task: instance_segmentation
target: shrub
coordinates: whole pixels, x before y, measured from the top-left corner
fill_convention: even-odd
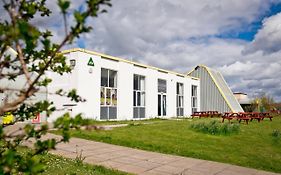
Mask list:
[[[273,130],[272,134],[271,134],[273,138],[280,139],[281,137],[281,131],[277,129],[275,130]]]
[[[206,122],[201,122],[195,123],[191,125],[191,129],[195,130],[195,131],[209,134],[216,135],[229,135],[234,133],[238,133],[240,129],[240,128],[238,124],[220,123],[219,121],[213,120],[212,121]]]

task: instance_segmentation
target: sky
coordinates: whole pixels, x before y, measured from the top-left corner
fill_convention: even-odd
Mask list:
[[[220,70],[233,92],[241,92],[246,93],[253,98],[265,93],[269,96],[273,97],[275,101],[281,101],[281,0],[159,0],[111,0],[112,7],[107,9],[108,13],[101,14],[96,18],[87,21],[88,24],[93,27],[93,31],[80,37],[69,47],[79,47],[100,52],[154,66],[183,73],[188,72],[197,65],[202,64],[214,69]],[[47,1],[49,7],[53,10],[53,14],[47,19],[36,19],[33,21],[34,25],[39,26],[43,29],[48,28],[54,32],[54,40],[59,41],[63,35],[62,17],[59,12],[54,1]],[[83,10],[84,0],[77,0],[72,2],[71,8]],[[72,20],[70,16],[68,20],[70,24]]]

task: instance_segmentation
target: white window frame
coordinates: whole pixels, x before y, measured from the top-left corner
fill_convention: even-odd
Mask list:
[[[103,103],[101,99],[101,93],[100,95],[100,106],[107,107],[105,106],[116,107],[118,103],[118,99],[117,82],[117,77],[118,72],[114,70],[103,68],[101,68],[101,71],[102,73],[102,69],[107,70],[107,84],[106,86],[102,85],[100,85],[101,89],[100,90],[100,94],[101,92],[102,94],[102,89],[104,89],[103,93],[104,99]],[[109,75],[110,71],[112,71],[116,72],[116,74],[114,78],[115,78],[114,81],[114,87],[109,87],[109,82],[110,78]],[[111,103],[107,104],[107,91],[109,91],[110,90],[110,102]],[[115,100],[116,98],[116,103],[112,102],[114,101],[113,95],[115,94],[116,95]]]
[[[198,100],[197,96],[198,92],[198,86],[196,85],[192,85],[191,88],[191,103],[192,113],[196,112],[198,109]],[[194,90],[195,87],[195,92]]]
[[[136,107],[145,107],[146,100],[145,85],[145,76],[140,75],[136,74],[134,74],[134,79],[136,75],[137,77],[138,85],[137,89],[135,89],[134,84],[133,82],[133,100],[136,100],[134,101],[133,102],[133,106]],[[138,99],[139,99],[137,94],[140,94],[140,104],[138,104]],[[141,78],[143,78],[143,81],[142,80],[141,82]],[[143,82],[143,86],[142,83],[142,81]],[[135,99],[134,97],[135,95]]]
[[[183,109],[184,111],[184,84],[179,82],[177,82],[176,85],[176,101],[177,99],[176,104],[177,112],[178,110],[179,109]],[[179,93],[178,90],[178,85],[179,87]],[[177,114],[178,116],[178,113]]]

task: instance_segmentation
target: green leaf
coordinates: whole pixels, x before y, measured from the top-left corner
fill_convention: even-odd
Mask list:
[[[68,9],[70,5],[70,1],[66,0],[58,0],[58,4],[62,13],[65,14],[66,14],[67,10]]]

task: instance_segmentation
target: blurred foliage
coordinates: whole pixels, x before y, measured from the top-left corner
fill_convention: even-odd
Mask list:
[[[53,80],[46,76],[46,71],[63,75],[71,72],[71,67],[68,63],[65,57],[59,52],[64,46],[72,43],[82,34],[90,31],[92,27],[86,23],[87,19],[97,17],[98,14],[106,12],[105,7],[111,6],[110,0],[87,0],[80,10],[71,9],[71,2],[68,0],[58,0],[57,5],[60,10],[64,23],[65,35],[60,42],[55,42],[51,31],[38,26],[33,21],[39,18],[46,18],[53,12],[46,6],[46,0],[21,1],[15,0],[2,1],[4,11],[6,13],[0,22],[0,80],[8,82],[15,82],[20,80],[25,81],[24,86],[13,88],[10,86],[4,86],[4,82],[0,84],[0,94],[3,98],[0,104],[0,114],[1,120],[9,114],[8,119],[11,115],[15,123],[32,119],[39,114],[43,112],[48,116],[52,114],[56,109],[52,101],[33,101],[37,93],[48,86]],[[81,115],[73,117],[66,113],[54,123],[54,127],[61,131],[63,136],[62,139],[43,139],[43,136],[47,134],[49,127],[45,124],[38,126],[28,124],[22,129],[13,126],[13,133],[7,132],[7,125],[0,125],[0,152],[1,156],[0,163],[0,174],[37,174],[44,171],[44,162],[37,156],[55,148],[56,144],[69,141],[69,130],[72,128],[79,128],[83,121]],[[68,91],[58,90],[56,94],[62,96],[69,98],[72,102],[82,102],[84,101],[77,93],[75,89]],[[26,154],[21,154],[20,148],[23,143],[27,143],[32,140],[34,149]],[[68,27],[67,22],[68,18],[73,20],[72,25]],[[16,52],[8,52],[9,48],[14,48]]]
[[[262,94],[254,99],[249,106],[247,106],[245,111],[252,112],[254,111],[259,112],[268,112],[275,109],[274,105],[275,105],[274,99],[270,96],[269,96],[264,93],[262,93]]]

